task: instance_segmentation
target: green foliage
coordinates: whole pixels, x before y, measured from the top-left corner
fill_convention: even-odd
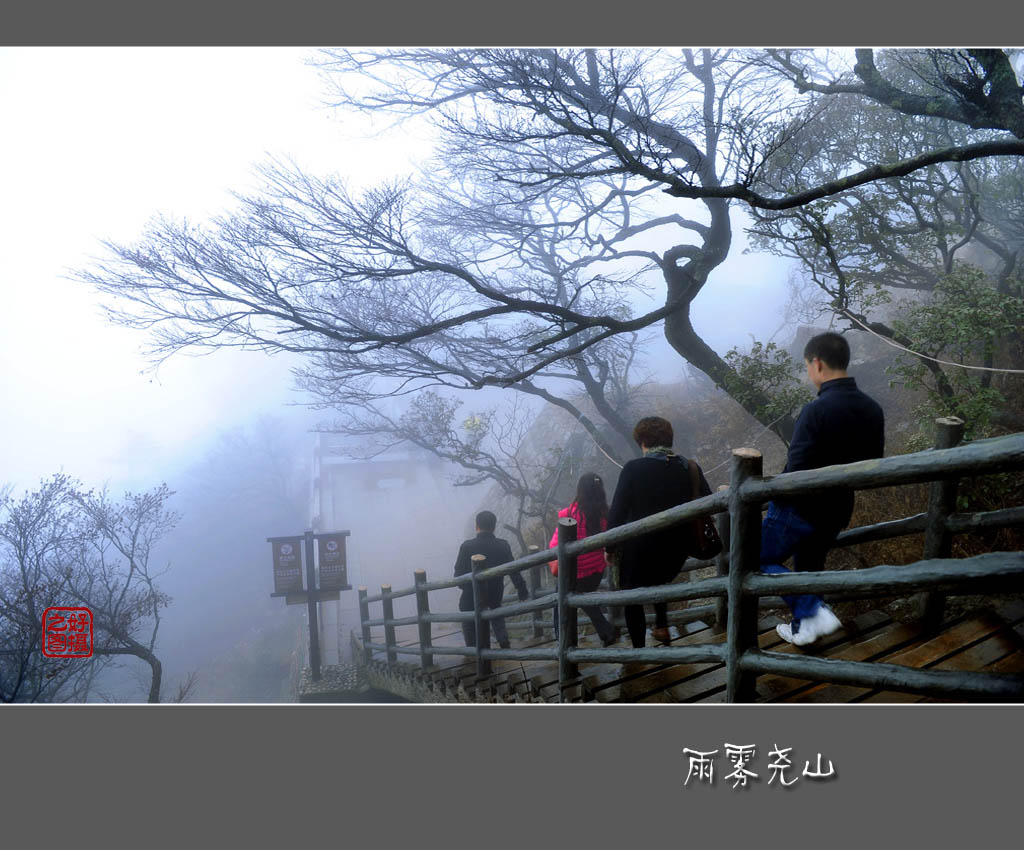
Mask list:
[[[910,306],[899,319],[893,322],[894,329],[913,342],[913,351],[950,363],[979,366],[989,358],[995,364],[1006,351],[1008,342],[1024,334],[1024,304],[1019,297],[998,291],[984,272],[972,266],[958,264],[953,273],[942,278],[929,301]],[[985,372],[941,365],[944,382],[920,359],[904,353],[888,371],[897,383],[926,392],[927,402],[916,410],[921,424],[928,425],[938,416],[957,415],[965,420],[968,438],[990,434],[995,415],[1006,405],[1006,397]]]
[[[965,478],[961,480],[957,495],[957,512],[990,511],[1021,503],[1024,498],[1024,484],[1018,471],[974,478]]]
[[[725,356],[725,361],[732,367],[733,373],[727,377],[724,388],[739,403],[746,406],[759,397],[768,398],[768,402],[756,408],[755,414],[761,421],[773,421],[793,411],[812,400],[813,396],[809,388],[800,384],[795,375],[796,368],[789,354],[772,342],[765,344],[755,340],[749,353],[744,354],[734,347]]]
[[[442,457],[467,463],[478,463],[486,457],[483,447],[485,439],[492,434],[494,411],[479,411],[470,414],[457,424],[456,417],[462,402],[430,390],[424,390],[418,394],[399,420],[400,431],[405,437],[422,446],[428,446]]]

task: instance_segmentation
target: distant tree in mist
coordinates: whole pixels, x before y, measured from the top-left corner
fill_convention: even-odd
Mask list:
[[[284,417],[262,416],[242,426],[217,433],[201,456],[176,478],[175,509],[182,515],[174,531],[166,537],[161,552],[176,565],[165,583],[176,599],[166,619],[164,633],[170,640],[164,653],[167,670],[197,670],[196,698],[205,701],[279,701],[288,676],[288,657],[293,648],[294,622],[301,606],[285,606],[281,600],[269,598],[273,588],[268,536],[300,533],[310,524],[310,478],[311,438],[306,428]],[[258,652],[264,650],[264,665],[257,678],[249,682]]]
[[[822,203],[844,203],[851,191],[946,164],[1021,154],[1019,81],[1006,51],[929,51],[925,68],[913,51],[858,51],[853,69],[842,68],[842,55],[797,51],[661,50],[398,50],[328,51],[320,63],[338,106],[401,119],[424,117],[436,130],[436,151],[421,177],[352,194],[338,178],[319,178],[279,164],[264,168],[265,190],[239,199],[238,211],[201,228],[157,219],[137,247],[109,244],[110,259],[79,275],[111,297],[110,316],[125,325],[148,329],[157,358],[185,348],[236,347],[303,354],[300,382],[328,406],[365,408],[372,419],[381,400],[433,387],[469,390],[487,386],[512,387],[564,407],[581,386],[598,413],[587,429],[594,441],[623,437],[624,415],[589,382],[615,340],[658,324],[678,354],[733,396],[750,415],[785,439],[793,427],[792,412],[778,410],[775,377],[764,386],[747,377],[773,375],[768,361],[745,372],[708,345],[691,323],[691,308],[732,250],[732,202],[757,210],[815,211]],[[906,151],[856,143],[829,162],[830,144],[815,152],[808,142],[820,137],[818,114],[836,98],[860,98],[893,115],[927,114],[944,126],[989,134],[950,143],[921,136]],[[639,291],[647,291],[652,305],[634,316]],[[819,169],[805,168],[798,151],[803,149]]]
[[[4,702],[46,702],[84,699],[100,661],[50,658],[41,653],[42,615],[46,608],[67,602],[60,570],[67,549],[77,543],[74,531],[75,506],[70,482],[61,475],[41,484],[40,489],[17,500],[6,491],[0,501],[0,699]]]
[[[392,416],[380,411],[370,418],[361,410],[357,425],[353,419],[333,430],[355,440],[346,451],[353,457],[371,457],[406,444],[425,450],[458,469],[450,478],[454,486],[493,485],[487,504],[498,512],[502,528],[510,532],[524,552],[531,543],[536,543],[536,527],[549,529],[559,483],[564,485],[574,464],[587,454],[600,456],[613,465],[622,465],[570,417],[574,415],[555,404],[540,409],[519,394],[492,407],[465,410],[461,401],[429,389],[420,392],[398,415]],[[499,511],[492,502],[495,498],[502,502]],[[585,397],[573,400],[582,407]]]
[[[800,261],[805,281],[818,291],[817,314],[860,333],[869,332],[895,344],[893,375],[903,385],[924,391],[928,400],[919,415],[928,426],[937,415],[960,415],[967,421],[969,434],[985,435],[995,428],[1024,430],[1024,382],[1010,371],[1024,366],[1024,317],[1021,312],[1024,230],[1024,158],[1019,155],[933,163],[906,175],[851,188],[838,195],[785,211],[755,210],[754,245]],[[857,73],[827,84],[797,83],[814,94],[802,129],[776,155],[765,171],[765,181],[777,186],[814,185],[852,163],[914,157],[921,150],[972,150],[1011,131],[1022,134],[1004,85],[983,81],[1009,66],[992,51],[890,51],[875,65],[869,51],[858,51]],[[775,52],[776,60],[789,70],[795,68],[796,56]],[[904,109],[895,110],[891,102],[902,92]],[[1015,110],[1020,111],[1021,97],[1018,85]]]
[[[258,522],[274,521],[283,525],[304,525],[308,520],[308,462],[305,457],[309,450],[307,432],[273,416],[261,416],[246,426],[223,431],[218,434],[201,460],[184,473],[183,492],[187,490],[189,514],[208,516],[213,512],[219,515],[218,521],[241,521],[246,515],[258,517]]]
[[[3,637],[0,655],[0,699],[6,702],[74,701],[87,699],[101,670],[117,658],[130,655],[146,663],[149,669],[148,702],[161,701],[162,665],[156,651],[162,611],[171,602],[156,583],[163,572],[152,562],[153,548],[173,527],[178,517],[165,508],[171,492],[164,484],[146,493],[128,493],[118,501],[104,491],[88,491],[68,476],[59,473],[42,482],[39,488],[17,499],[7,495],[0,499],[0,633]],[[41,653],[42,613],[48,606],[88,607],[93,615],[94,653],[92,658],[70,659],[48,658]],[[178,695],[187,698],[187,682]]]

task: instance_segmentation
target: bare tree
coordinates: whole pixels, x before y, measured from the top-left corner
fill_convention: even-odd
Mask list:
[[[79,543],[74,523],[77,513],[76,492],[71,479],[57,474],[20,499],[11,498],[9,489],[0,498],[0,661],[0,702],[74,701],[85,697],[95,670],[89,659],[61,659],[44,656],[41,651],[42,617],[46,608],[67,603],[60,571],[68,552]]]
[[[66,588],[71,597],[92,610],[97,644],[93,652],[99,656],[133,656],[147,663],[151,672],[147,702],[159,702],[162,682],[162,665],[155,652],[161,619],[160,611],[171,602],[155,582],[163,571],[151,564],[154,546],[176,525],[178,516],[166,509],[165,504],[172,493],[164,484],[146,493],[128,493],[117,503],[105,491],[79,494],[77,501],[81,512],[82,548],[65,569]]]
[[[585,444],[600,452],[600,448],[579,426],[566,428],[564,415],[553,428],[550,418],[538,417],[538,405],[519,393],[492,407],[463,410],[463,401],[429,388],[417,394],[399,413],[389,413],[383,404],[376,402],[359,405],[351,403],[339,408],[335,419],[322,427],[326,433],[341,434],[348,438],[343,450],[352,457],[372,457],[404,444],[417,447],[461,469],[453,478],[454,487],[491,483],[506,507],[500,514],[515,518],[503,526],[515,536],[524,552],[532,541],[531,528],[538,524],[550,532],[551,508],[558,484],[565,485],[568,470],[564,461],[567,452],[578,461]]]
[[[70,477],[58,473],[16,502],[8,496],[0,502],[0,541],[3,559],[0,569],[0,626],[5,638],[5,651],[0,657],[0,693],[5,701],[61,701],[86,699],[100,669],[119,656],[132,655],[146,662],[151,670],[147,701],[159,703],[163,668],[156,653],[161,611],[170,601],[155,582],[161,573],[151,563],[154,545],[172,528],[178,518],[164,507],[172,492],[164,485],[146,493],[128,494],[120,501],[112,500],[106,492],[86,491]],[[93,615],[94,657],[78,659],[51,659],[41,654],[42,613],[47,607],[88,607]]]
[[[758,190],[753,179],[716,187],[672,187],[667,191],[682,198],[716,197],[741,199],[752,207],[770,210],[789,210],[881,180],[906,176],[939,163],[959,163],[1000,156],[1024,155],[1024,105],[1020,71],[1014,67],[1015,51],[991,49],[884,50],[879,64],[872,49],[857,49],[852,67],[840,52],[807,50],[770,50],[748,55],[749,60],[774,71],[803,94],[858,97],[900,114],[925,117],[980,130],[1001,131],[989,135],[860,163],[862,169],[836,177],[829,175],[804,188],[776,187],[769,196]]]
[[[1019,323],[1020,250],[1022,246],[1019,218],[1024,162],[1019,156],[976,161],[933,165],[905,176],[858,187],[832,198],[781,212],[755,210],[754,241],[760,248],[800,260],[804,274],[822,293],[821,309],[853,329],[873,333],[914,354],[902,354],[911,364],[896,366],[901,378],[933,395],[942,414],[957,413],[981,428],[992,418],[1015,430],[1024,421],[995,387],[1013,381],[996,367],[1020,367],[1022,328]],[[926,147],[966,145],[981,132],[931,117],[909,116],[848,95],[830,96],[813,106],[814,116],[765,171],[765,182],[776,186],[812,183],[850,163],[901,155]],[[941,316],[956,317],[951,326]]]
[[[719,50],[496,50],[328,51],[320,64],[341,106],[403,117],[424,116],[437,129],[437,154],[423,178],[352,195],[337,178],[318,178],[278,165],[265,168],[266,191],[239,199],[239,211],[204,228],[156,220],[137,247],[108,245],[111,258],[79,276],[114,298],[109,315],[122,324],[149,329],[157,358],[185,348],[237,347],[300,353],[306,360],[299,379],[331,404],[360,403],[438,385],[469,389],[495,385],[538,395],[567,409],[567,395],[551,389],[567,376],[587,387],[595,364],[579,358],[595,345],[662,323],[666,339],[681,356],[734,396],[750,414],[785,438],[793,426],[791,414],[771,420],[772,400],[758,386],[746,386],[734,366],[706,343],[691,323],[691,306],[732,249],[731,198],[769,209],[792,209],[933,164],[1024,152],[1024,141],[1003,138],[1014,120],[1008,111],[991,138],[879,160],[867,157],[860,172],[848,173],[857,156],[810,184],[772,186],[765,177],[812,121],[803,95],[869,97],[880,89],[840,93],[841,69],[826,95],[804,85],[780,90],[780,81],[797,81],[802,54],[776,51],[755,55]],[[966,54],[958,85],[966,85],[972,73],[994,86],[1003,53]],[[622,437],[621,415],[589,388],[600,416]],[[664,292],[657,306],[639,302],[635,293],[643,287]],[[972,118],[962,111],[942,118],[968,124]],[[602,430],[580,420],[597,441]],[[945,54],[936,53],[936,68],[947,68]]]
[[[1004,130],[1024,140],[1024,93],[1014,61],[1017,51],[994,49],[917,49],[884,51],[880,67],[873,49],[857,49],[852,69],[837,72],[810,51],[768,50],[773,64],[802,92],[858,95],[901,114],[940,119],[978,129]]]
[[[378,60],[437,87],[432,103],[415,101],[413,110],[436,106],[445,131],[430,193],[423,196],[413,184],[385,186],[353,198],[338,182],[275,167],[266,170],[267,190],[261,197],[242,198],[240,212],[207,230],[157,221],[137,248],[109,245],[115,259],[80,275],[119,300],[111,315],[117,321],[152,330],[157,357],[188,347],[234,346],[305,353],[316,372],[334,382],[360,374],[394,376],[384,394],[400,392],[427,371],[436,379],[466,387],[520,385],[616,335],[635,332],[664,320],[666,337],[681,354],[722,385],[733,370],[696,332],[689,318],[690,305],[729,250],[732,233],[727,201],[705,198],[690,215],[664,209],[665,195],[651,191],[675,185],[719,185],[721,174],[745,168],[729,128],[757,121],[771,108],[739,84],[748,66],[719,51],[686,52],[678,62],[656,52],[430,51],[346,59],[368,77]],[[628,310],[639,276],[652,268],[666,288],[665,304],[633,317]],[[558,255],[571,258],[554,273],[538,273],[535,242],[558,233]],[[370,106],[406,106],[411,89],[404,80]],[[438,196],[437,182],[448,182],[460,191]],[[441,108],[464,101],[464,115]],[[748,410],[763,408],[767,400],[754,398]],[[652,251],[644,241],[667,244]]]

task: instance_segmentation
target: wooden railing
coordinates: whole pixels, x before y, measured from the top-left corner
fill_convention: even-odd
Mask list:
[[[939,419],[937,448],[917,453],[763,477],[761,452],[744,447],[733,451],[730,485],[715,493],[578,542],[575,519],[559,519],[557,592],[542,589],[537,578],[542,565],[553,558],[550,550],[534,552],[499,567],[487,568],[482,556],[474,557],[471,575],[429,583],[422,569],[415,572],[413,587],[396,591],[384,584],[379,595],[368,596],[366,587],[359,587],[363,653],[368,663],[376,651],[385,653],[390,665],[401,655],[418,656],[423,669],[431,667],[436,654],[476,657],[478,679],[488,675],[492,659],[549,660],[558,661],[560,694],[577,681],[580,662],[725,663],[726,697],[729,702],[749,702],[756,698],[756,676],[768,674],[931,695],[986,700],[1020,700],[1024,695],[1024,676],[975,672],[927,671],[882,662],[855,662],[759,650],[757,642],[758,610],[769,596],[806,593],[864,597],[920,594],[924,627],[931,628],[940,623],[946,593],[994,594],[1024,592],[1024,552],[995,552],[964,559],[950,559],[952,534],[1024,523],[1024,506],[975,514],[954,514],[958,478],[1024,469],[1024,433],[961,444],[964,423],[957,419]],[[914,516],[844,531],[835,544],[840,547],[924,532],[923,560],[907,565],[881,565],[862,569],[765,575],[759,572],[762,505],[775,497],[803,495],[832,488],[867,489],[932,481],[927,511]],[[575,593],[577,556],[711,513],[716,515],[725,550],[715,562],[687,562],[687,570],[716,564],[718,575],[695,581],[628,590]],[[576,609],[583,605],[615,606],[713,598],[715,604],[685,609],[681,619],[714,618],[726,631],[726,642],[650,648],[579,648]],[[532,619],[521,626],[540,636],[539,613],[554,610],[559,622],[558,647],[498,649],[431,645],[431,624],[475,622],[479,644],[491,618],[530,615]],[[482,580],[529,569],[533,598],[495,608],[463,612],[430,612],[429,593],[472,583],[476,600],[482,598]],[[418,625],[418,645],[397,645],[395,627]],[[402,597],[415,597],[416,615],[395,618],[392,603]],[[371,620],[369,604],[380,602],[383,617]],[[384,644],[371,640],[373,627],[384,628]]]

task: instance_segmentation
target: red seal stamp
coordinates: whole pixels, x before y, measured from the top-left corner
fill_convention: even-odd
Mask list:
[[[42,619],[42,654],[48,657],[91,657],[93,653],[93,621],[91,609],[84,607],[55,607],[45,609]]]

